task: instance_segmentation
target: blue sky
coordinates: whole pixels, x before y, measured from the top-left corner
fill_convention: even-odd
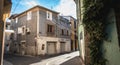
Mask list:
[[[12,0],[12,8],[11,12],[12,14],[19,13],[20,13],[24,11],[37,5],[39,5],[45,7],[49,9],[56,10],[54,11],[60,12],[60,15],[67,15],[65,16],[70,15],[76,18],[76,6],[74,2],[74,0]]]

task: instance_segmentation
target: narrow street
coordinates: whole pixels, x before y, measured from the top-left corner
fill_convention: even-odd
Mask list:
[[[14,65],[70,65],[71,62],[72,64],[73,65],[77,65],[75,64],[81,65],[80,62],[79,58],[78,55],[79,57],[79,52],[77,51],[75,52],[69,53],[61,55],[54,57],[43,59],[39,57],[27,57],[13,56],[15,57],[11,56],[5,57],[5,61],[6,60]]]

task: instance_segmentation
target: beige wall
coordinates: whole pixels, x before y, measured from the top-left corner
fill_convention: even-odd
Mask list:
[[[65,42],[65,50],[66,52],[70,52],[70,39],[63,38],[59,38],[49,37],[45,37],[41,36],[41,37],[37,39],[38,44],[37,42],[38,49],[38,53],[40,56],[40,54],[44,54],[43,55],[47,53],[47,42],[56,42],[56,48],[57,52],[55,53],[61,53],[60,50],[60,42]],[[45,49],[44,50],[40,49],[42,48],[42,44],[46,45],[45,46]]]
[[[60,53],[60,44],[59,40],[61,40],[61,42],[66,42],[66,47],[65,47],[67,52],[70,51],[70,37],[68,36],[69,37],[64,36],[61,38],[57,37],[57,33],[56,31],[58,31],[57,28],[58,28],[56,24],[57,21],[58,23],[57,15],[58,17],[58,13],[50,12],[54,15],[52,15],[52,20],[47,20],[46,15],[46,13],[48,10],[40,8],[34,8],[30,10],[23,13],[22,14],[17,16],[18,20],[18,22],[19,23],[15,24],[12,25],[16,27],[16,28],[13,27],[13,29],[17,31],[16,29],[19,27],[24,26],[28,26],[26,27],[30,29],[30,34],[25,35],[27,34],[20,36],[21,35],[17,35],[17,40],[18,44],[21,44],[21,41],[25,41],[27,43],[22,46],[25,46],[25,48],[21,47],[19,47],[19,51],[18,52],[22,53],[23,49],[25,52],[25,54],[30,55],[34,55],[38,54],[36,55],[42,54],[46,54],[46,42],[48,41],[52,42],[50,41],[54,41],[57,42],[57,47],[56,45],[57,53]],[[53,36],[49,36],[48,38],[47,34],[47,24],[51,24],[54,25],[55,28],[55,34]],[[30,11],[32,12],[32,18],[31,20],[27,20],[27,14],[25,13],[29,12]],[[41,50],[42,46],[41,48],[42,44],[45,44],[45,50]],[[62,41],[61,39],[66,39]],[[14,22],[15,23],[15,20],[13,20]],[[66,40],[67,39],[69,40]]]
[[[58,14],[56,14],[52,12],[51,11],[52,15],[52,20],[47,20],[46,16],[47,18],[46,14],[47,10],[40,9],[39,12],[40,13],[39,16],[39,28],[40,36],[47,36],[47,24],[49,24],[54,25],[55,29],[56,32],[56,27],[57,19],[58,18],[56,18]],[[54,36],[56,36],[56,33],[55,34]]]

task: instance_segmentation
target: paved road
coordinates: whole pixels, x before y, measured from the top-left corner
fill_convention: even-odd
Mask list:
[[[78,56],[76,57],[75,57],[59,65],[82,65],[82,62],[79,56]]]
[[[79,52],[78,51],[61,55],[55,57],[51,57],[51,58],[41,58],[41,57],[27,57],[27,56],[17,56],[17,55],[13,56],[12,55],[5,55],[5,60],[6,60],[12,63],[13,65],[60,65],[73,58],[75,58],[76,57],[79,56]],[[74,63],[74,62],[73,63]],[[75,64],[74,64],[75,65]]]
[[[31,65],[59,65],[75,57],[79,56],[79,52],[77,52],[79,51],[67,54],[62,55],[55,57],[44,60],[41,62],[30,64]]]

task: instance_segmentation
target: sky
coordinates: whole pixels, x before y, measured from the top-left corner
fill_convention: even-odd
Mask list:
[[[60,15],[67,16],[74,16],[72,17],[76,18],[76,5],[74,1],[75,0],[12,0],[12,5],[11,14],[16,14],[17,12],[17,14],[21,13],[26,10],[27,10],[37,5],[39,5],[47,8],[53,10],[57,12],[60,12]]]

